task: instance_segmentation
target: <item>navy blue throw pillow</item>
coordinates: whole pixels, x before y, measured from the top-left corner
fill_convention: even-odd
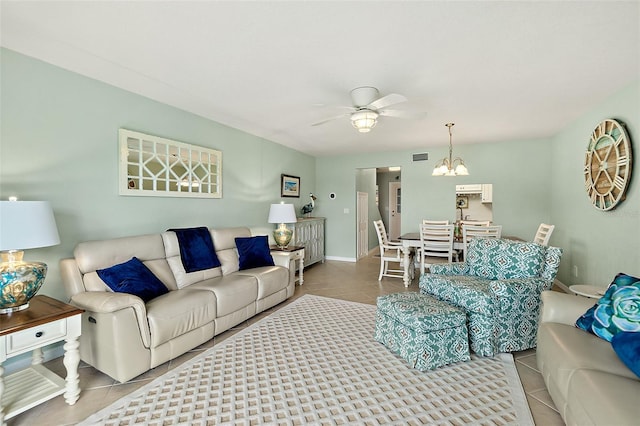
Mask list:
[[[235,238],[236,247],[239,255],[239,269],[242,270],[265,266],[274,266],[274,262],[270,252],[267,236],[257,236],[253,237],[239,237]]]
[[[189,273],[218,267],[222,266],[217,256],[209,229],[205,227],[197,227],[195,228],[169,229],[167,230],[175,232],[178,240],[181,259],[184,268],[187,273]]]
[[[611,342],[614,350],[623,363],[639,377],[640,377],[640,332],[622,332],[613,336]]]
[[[115,292],[128,293],[140,297],[145,303],[168,292],[167,288],[138,258],[134,257],[129,261],[96,271],[99,277]]]

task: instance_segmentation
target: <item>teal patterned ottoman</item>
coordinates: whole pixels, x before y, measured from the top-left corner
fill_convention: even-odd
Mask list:
[[[423,371],[436,368],[451,363],[470,360],[465,313],[459,309],[429,296],[414,292],[404,292],[377,297],[377,306],[375,332],[374,338],[404,359],[414,368]]]

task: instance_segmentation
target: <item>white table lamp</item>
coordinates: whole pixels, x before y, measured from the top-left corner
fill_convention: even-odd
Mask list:
[[[275,229],[273,234],[276,244],[281,248],[286,248],[291,240],[293,232],[285,226],[288,223],[297,223],[297,218],[293,204],[286,204],[283,203],[279,204],[271,204],[268,219],[268,223],[275,223],[280,225]]]
[[[42,285],[47,271],[47,265],[40,262],[23,262],[23,250],[58,245],[60,241],[53,213],[49,202],[43,201],[0,201],[0,315],[28,308],[30,299],[35,295]]]

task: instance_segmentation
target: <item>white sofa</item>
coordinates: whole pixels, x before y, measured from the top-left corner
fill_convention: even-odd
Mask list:
[[[239,256],[235,244],[235,237],[251,237],[249,228],[209,229],[221,267],[187,274],[181,264],[178,241],[175,232],[79,243],[74,251],[74,258],[64,259],[60,263],[63,282],[71,304],[84,309],[80,342],[81,359],[120,382],[125,382],[208,341],[216,335],[285,300],[293,295],[295,286],[294,267],[268,266],[239,271]],[[128,261],[133,257],[138,257],[170,291],[145,303],[138,296],[113,292],[98,276],[95,271]]]
[[[561,416],[567,425],[637,425],[640,421],[640,380],[618,357],[609,342],[575,327],[576,320],[595,304],[596,300],[552,291],[544,291],[542,295],[542,309],[537,338],[537,362],[547,388]]]

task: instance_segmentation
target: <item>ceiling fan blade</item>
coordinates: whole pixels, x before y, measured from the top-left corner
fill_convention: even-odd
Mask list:
[[[384,116],[400,118],[413,119],[421,119],[427,115],[427,113],[422,111],[418,112],[414,111],[399,110],[387,109],[377,111],[379,115]]]
[[[366,108],[377,110],[384,108],[388,106],[404,102],[406,102],[408,99],[402,95],[392,93],[376,100],[367,105]]]
[[[346,113],[340,115],[328,118],[318,122],[312,124],[312,126],[317,126],[328,122],[331,121],[345,117],[350,115],[352,113]]]

